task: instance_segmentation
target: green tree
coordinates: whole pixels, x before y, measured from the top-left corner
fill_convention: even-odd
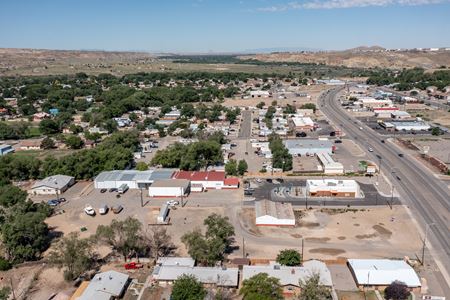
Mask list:
[[[138,162],[136,165],[136,170],[143,171],[149,170],[148,169],[148,165],[144,162]]]
[[[46,150],[55,148],[55,144],[52,138],[48,137],[45,137],[41,142],[40,148]]]
[[[232,159],[230,159],[225,165],[225,171],[227,175],[236,175],[237,173],[237,164],[236,160]]]
[[[384,293],[387,300],[404,300],[409,298],[410,292],[407,287],[405,283],[398,281],[394,281],[385,289]]]
[[[27,195],[27,193],[19,188],[15,186],[11,185],[2,185],[4,186],[0,186],[0,206],[5,207],[11,207],[19,203],[21,203],[25,202]]]
[[[243,175],[244,175],[246,171],[247,173],[248,167],[248,165],[246,161],[244,160],[240,160],[238,164],[237,169],[238,174],[242,176]]]
[[[116,251],[122,255],[125,261],[130,257],[138,253],[144,249],[142,231],[142,224],[139,220],[129,217],[122,221],[113,219],[110,225],[100,225],[97,227],[96,236],[98,240],[111,246],[114,251]]]
[[[44,119],[40,121],[39,126],[40,131],[44,134],[55,134],[61,132],[58,123],[51,119]]]
[[[439,135],[443,134],[442,130],[438,127],[433,127],[431,131],[431,134],[435,136],[439,136]]]
[[[1,288],[0,289],[0,300],[8,300],[10,295],[11,291],[10,287],[6,286]]]
[[[66,237],[62,238],[55,246],[49,256],[50,263],[60,268],[64,268],[64,278],[69,281],[74,279],[88,271],[93,265],[94,261],[94,257],[92,240],[88,239],[80,239],[78,233],[71,233]]]
[[[287,266],[299,266],[301,263],[301,256],[299,252],[293,249],[286,249],[281,251],[280,252],[277,256],[276,260],[279,264]]]
[[[313,103],[306,103],[302,105],[301,108],[302,109],[312,109],[315,114],[316,110],[317,109],[315,104]]]
[[[265,105],[265,102],[261,102],[263,101],[259,102],[256,106],[258,109],[262,109]]]
[[[307,278],[305,281],[300,281],[299,283],[301,290],[299,300],[322,300],[331,299],[331,292],[329,288],[325,286],[320,283],[320,274],[316,273]]]
[[[74,149],[80,149],[84,146],[84,142],[83,141],[79,136],[75,135],[70,135],[65,139],[65,143],[69,148]]]
[[[192,275],[182,275],[177,278],[174,282],[172,290],[171,299],[176,300],[203,300],[206,295],[206,291],[200,282]]]
[[[213,265],[218,261],[223,260],[224,254],[228,252],[232,243],[233,243],[234,228],[229,222],[228,218],[213,213],[204,220],[204,224],[207,228],[204,236],[199,229],[184,234],[181,239],[188,249],[189,255],[203,265]]]
[[[260,273],[252,277],[243,281],[239,294],[242,295],[244,300],[280,300],[284,299],[282,293],[282,289],[280,285],[279,279],[273,277],[269,277],[268,273]]]

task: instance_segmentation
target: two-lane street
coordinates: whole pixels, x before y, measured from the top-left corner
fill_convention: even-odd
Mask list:
[[[444,278],[440,277],[441,286],[446,289],[446,295],[450,295],[449,278],[447,268],[450,264],[450,193],[447,184],[435,177],[427,168],[408,156],[400,157],[395,145],[389,142],[381,142],[383,137],[348,114],[344,110],[338,101],[337,96],[344,88],[338,88],[322,95],[319,101],[320,108],[323,112],[335,126],[340,128],[345,133],[347,137],[353,140],[366,150],[370,146],[374,151],[368,154],[374,162],[381,163],[382,172],[390,179],[396,190],[400,195],[403,203],[409,206],[424,232],[428,229],[428,246],[431,245],[431,253],[440,268]]]

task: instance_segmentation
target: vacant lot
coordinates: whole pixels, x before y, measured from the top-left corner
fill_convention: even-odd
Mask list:
[[[241,219],[238,229],[246,238],[246,251],[253,257],[269,258],[273,259],[280,249],[289,248],[301,249],[301,239],[304,240],[305,250],[304,254],[306,259],[334,259],[338,257],[353,258],[370,258],[414,256],[420,250],[421,244],[420,237],[405,208],[401,206],[396,206],[392,210],[387,207],[381,207],[366,209],[345,211],[345,208],[336,210],[330,209],[313,209],[299,214],[296,228],[256,227],[254,221],[255,216],[252,208],[245,208],[239,215]],[[262,247],[262,245],[271,245],[271,247]]]

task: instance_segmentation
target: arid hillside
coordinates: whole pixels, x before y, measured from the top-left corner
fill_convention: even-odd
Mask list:
[[[391,68],[398,69],[405,68],[420,67],[428,69],[434,69],[443,66],[450,67],[450,51],[438,51],[434,52],[416,51],[387,51],[379,49],[370,51],[364,50],[360,48],[343,51],[308,53],[282,53],[260,54],[244,56],[239,57],[242,59],[254,59],[267,62],[289,62],[312,63],[322,63],[335,66],[358,67],[368,68],[372,67]]]

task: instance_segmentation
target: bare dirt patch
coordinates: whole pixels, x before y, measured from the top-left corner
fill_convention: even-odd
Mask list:
[[[382,226],[378,225],[374,225],[372,228],[379,234],[383,236],[389,237],[393,234],[392,233],[391,231],[387,229]]]
[[[378,236],[376,233],[371,233],[373,234],[356,235],[355,237],[358,239],[369,239],[374,238]]]
[[[326,237],[319,238],[315,237],[309,237],[304,239],[306,240],[304,241],[315,242],[326,242],[330,240],[330,238]]]
[[[320,223],[314,222],[310,222],[303,221],[299,222],[297,226],[300,227],[305,227],[309,229],[316,228],[316,227],[320,227]]]
[[[255,222],[255,214],[254,209],[248,208],[246,208],[241,210],[238,214],[239,214],[239,219],[241,220],[241,224],[244,229],[250,233],[257,236],[260,236],[261,234],[260,230],[256,227]]]
[[[339,236],[338,239],[340,240],[344,240],[347,238],[344,236]]]
[[[309,253],[315,253],[329,255],[337,255],[345,253],[346,251],[341,249],[331,248],[315,248],[309,250]]]

